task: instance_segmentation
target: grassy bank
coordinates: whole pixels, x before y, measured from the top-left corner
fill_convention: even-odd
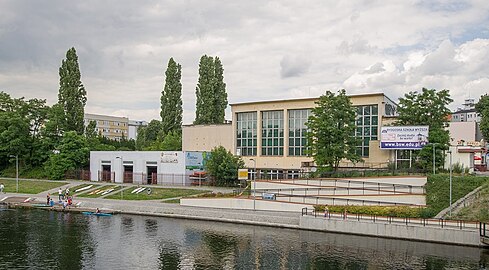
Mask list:
[[[427,208],[396,207],[366,206],[328,206],[329,211],[335,213],[342,213],[346,210],[348,213],[400,217],[427,218],[433,217],[441,211],[450,205],[450,183],[448,174],[441,174],[437,175],[429,175],[426,186],[426,198]],[[463,197],[476,188],[486,183],[489,183],[489,177],[463,176],[452,176],[452,203]],[[324,211],[324,205],[319,205],[314,207],[318,211]]]
[[[155,200],[172,198],[189,196],[199,194],[210,192],[206,190],[182,189],[168,188],[151,188],[151,192],[152,193],[148,194],[147,189],[137,194],[132,192],[138,187],[126,189],[123,192],[123,200]],[[106,197],[108,199],[121,199],[120,193],[116,193]]]
[[[477,198],[468,206],[461,209],[458,213],[453,216],[453,219],[476,221],[489,222],[489,183],[486,183],[482,188]]]
[[[66,184],[68,182],[61,181],[57,182],[53,181],[49,181],[39,180],[40,181],[32,180],[19,180],[19,193],[32,194],[38,194],[38,193],[57,188]],[[16,179],[0,179],[0,183],[3,183],[5,187],[4,192],[11,193],[16,193]]]

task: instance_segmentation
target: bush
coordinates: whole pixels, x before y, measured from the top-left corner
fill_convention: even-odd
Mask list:
[[[425,208],[419,208],[404,206],[367,206],[345,205],[335,205],[333,206],[328,206],[329,212],[334,213],[342,213],[346,210],[347,213],[352,214],[360,214],[381,216],[398,217],[408,217],[419,218],[427,215],[424,214]],[[314,207],[316,211],[323,212],[325,208],[325,205],[317,205]]]

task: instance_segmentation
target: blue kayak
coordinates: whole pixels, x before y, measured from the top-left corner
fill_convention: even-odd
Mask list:
[[[108,213],[104,213],[88,212],[82,212],[82,214],[87,215],[103,216],[112,216],[112,214]]]

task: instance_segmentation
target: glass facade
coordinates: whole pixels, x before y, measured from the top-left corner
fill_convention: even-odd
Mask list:
[[[357,153],[363,157],[369,157],[369,141],[378,139],[378,105],[366,105],[364,106],[357,106],[356,126],[356,130],[355,135],[360,141],[358,146],[357,144]]]
[[[237,125],[237,142],[236,140],[237,151],[243,156],[257,156],[257,112],[246,112],[244,113],[236,113]]]
[[[262,151],[261,155],[266,156],[282,156],[284,149],[284,115],[283,111],[263,111],[262,114]]]
[[[305,152],[307,143],[306,139],[306,135],[307,129],[306,122],[308,121],[308,117],[312,114],[310,109],[304,109],[300,110],[288,110],[289,135],[288,156],[306,156]]]

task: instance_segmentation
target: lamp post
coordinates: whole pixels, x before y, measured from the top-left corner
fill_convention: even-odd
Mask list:
[[[256,208],[256,161],[255,159],[251,159],[249,160],[253,161],[254,165],[253,183],[254,187],[253,185],[253,209],[255,212]]]
[[[11,155],[8,157],[15,157],[16,159],[16,193],[20,192],[19,191],[19,172],[18,159],[18,155]]]
[[[450,164],[449,171],[449,185],[450,193],[449,200],[450,204],[449,211],[449,215],[451,218],[452,208],[452,152],[450,149],[448,152],[449,156],[450,154],[449,163]]]
[[[435,152],[436,144],[438,143],[432,143],[433,147],[433,175],[437,174],[436,173],[436,168],[435,170],[436,166],[435,160],[436,150]]]
[[[122,154],[121,156],[117,156],[116,159],[120,159],[121,161],[121,172],[122,170],[121,179],[120,190],[121,200],[123,200],[123,193],[122,188],[123,190],[124,173],[123,159]]]

